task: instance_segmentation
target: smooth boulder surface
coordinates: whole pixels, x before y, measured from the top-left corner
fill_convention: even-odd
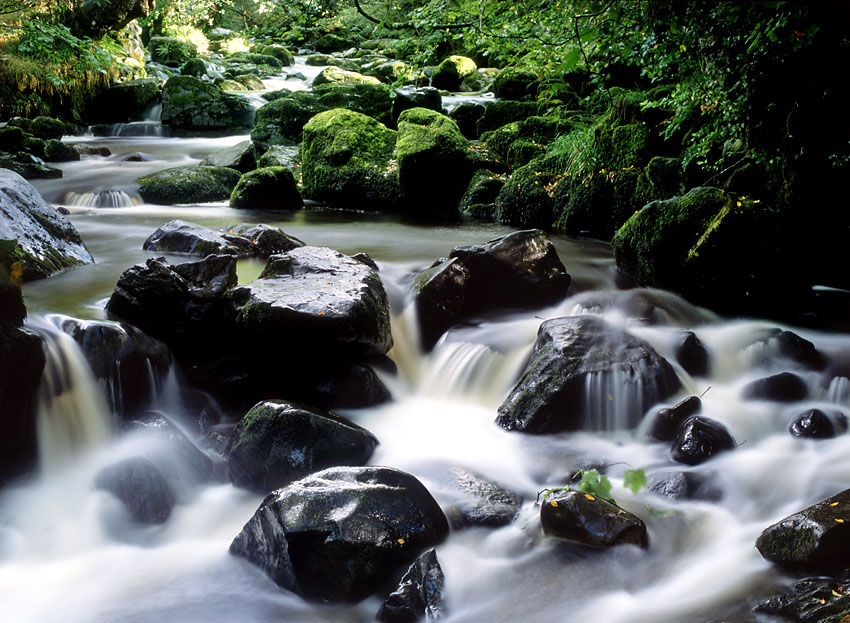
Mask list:
[[[241,178],[239,171],[226,167],[218,167],[194,165],[189,165],[166,169],[138,178],[139,192],[145,202],[164,205],[188,204],[227,200]]]
[[[143,249],[147,251],[166,253],[176,253],[202,256],[213,255],[233,255],[240,257],[255,256],[255,247],[250,241],[242,237],[223,234],[198,225],[175,219],[161,226],[144,241]]]
[[[379,442],[372,434],[347,419],[327,411],[306,408],[289,402],[274,400],[259,403],[243,416],[236,428],[228,458],[231,479],[235,485],[263,493],[267,493],[316,471],[330,467],[343,465],[354,466],[365,465]]]
[[[833,413],[831,417],[826,413],[818,409],[811,409],[796,417],[789,427],[790,434],[795,437],[817,439],[825,439],[834,437],[839,433],[847,432],[847,418],[840,412]]]
[[[646,526],[640,518],[610,502],[593,495],[573,490],[566,490],[553,493],[541,504],[540,516],[544,534],[595,547],[608,547],[627,544],[646,547],[648,543]]]
[[[719,452],[731,450],[736,446],[735,441],[724,426],[718,422],[699,416],[691,416],[678,429],[671,448],[671,456],[675,461],[689,465],[701,464]]]
[[[597,317],[579,316],[551,319],[542,324],[529,362],[522,376],[500,408],[497,422],[506,429],[530,433],[552,433],[575,430],[611,430],[635,427],[648,408],[674,394],[681,385],[671,365],[647,343]]]
[[[303,200],[297,188],[297,184],[293,174],[288,168],[277,166],[256,169],[245,174],[239,180],[230,197],[230,206],[239,209],[270,210],[296,210],[303,208]]]
[[[320,471],[270,494],[230,545],[230,552],[258,566],[277,584],[310,600],[330,602],[351,602],[360,600],[378,590],[401,567],[412,562],[419,552],[442,541],[448,535],[448,523],[438,505],[420,482],[409,474],[388,467],[336,467]]]
[[[289,235],[279,228],[263,224],[256,224],[246,223],[221,228],[222,233],[229,236],[237,236],[248,240],[255,248],[254,256],[266,258],[274,254],[283,253],[305,245],[297,238]]]
[[[94,262],[74,226],[54,208],[46,202],[35,188],[21,176],[9,169],[0,169],[0,239],[18,241],[13,255],[22,263],[23,279],[27,281],[42,278],[65,269]]]
[[[107,397],[118,414],[124,416],[148,407],[151,397],[157,390],[156,384],[163,381],[171,366],[171,355],[167,346],[159,340],[147,335],[133,325],[96,321],[85,321],[69,317],[62,320],[60,327],[78,343],[95,377],[103,384]]]
[[[684,339],[677,348],[676,353],[676,360],[691,376],[706,376],[709,372],[711,368],[711,363],[710,356],[705,346],[693,332],[687,331]]]
[[[255,146],[250,140],[246,140],[229,147],[224,148],[213,153],[203,159],[200,164],[204,166],[228,167],[239,171],[244,174],[257,168],[257,155]]]
[[[793,402],[804,400],[808,395],[808,388],[804,380],[796,374],[788,372],[784,372],[753,381],[747,384],[742,390],[741,395],[743,399],[754,400],[767,400],[781,402]]]
[[[280,348],[282,352],[295,350],[305,353],[334,353],[337,357],[353,359],[384,355],[392,345],[387,296],[377,272],[366,264],[328,248],[301,247],[284,254],[272,257],[258,280],[235,288],[227,296],[239,310],[234,323],[245,339],[262,341],[267,348]]]
[[[166,522],[170,515],[175,502],[175,496],[162,475],[152,462],[142,457],[135,457],[107,467],[100,471],[95,478],[94,487],[111,493],[123,503],[133,522],[143,524],[161,524]]]
[[[656,414],[650,430],[648,432],[649,436],[659,441],[664,441],[669,442],[673,440],[682,424],[690,417],[698,413],[702,407],[700,398],[696,396],[690,396],[671,407],[662,409]]]
[[[440,619],[443,613],[442,594],[444,582],[444,575],[437,559],[435,550],[431,548],[418,557],[403,576],[397,588],[388,596],[377,615],[378,622],[387,623],[415,623],[421,620],[432,621]]]
[[[501,310],[528,309],[554,304],[565,297],[571,280],[548,236],[540,230],[525,230],[500,237],[482,245],[455,248],[447,260],[421,272],[414,281],[415,303],[420,326],[422,348],[431,349],[442,334],[452,326],[480,314]]]
[[[722,496],[722,492],[712,481],[711,475],[699,472],[689,471],[667,471],[654,474],[648,478],[647,489],[652,492],[674,500],[684,499],[714,501],[718,501]]]
[[[850,490],[846,490],[786,518],[766,528],[757,539],[756,547],[762,556],[767,560],[794,568],[816,571],[827,569],[831,567],[846,567],[850,554]]]

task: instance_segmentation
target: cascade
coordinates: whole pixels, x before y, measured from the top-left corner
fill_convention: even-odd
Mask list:
[[[80,193],[73,191],[66,192],[63,203],[73,206],[95,208],[115,208],[130,207],[141,204],[142,200],[138,193],[116,188],[109,188]]]

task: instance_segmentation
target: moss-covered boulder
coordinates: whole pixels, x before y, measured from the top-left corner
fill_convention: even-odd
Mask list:
[[[316,471],[335,466],[359,466],[367,463],[379,441],[369,432],[347,419],[328,411],[308,408],[281,400],[267,400],[254,405],[242,418],[236,428],[228,456],[230,477],[234,484],[260,493],[267,493]]]
[[[497,75],[493,84],[493,91],[496,97],[503,100],[528,100],[536,97],[540,82],[538,75],[534,72],[526,69],[514,68],[505,68]]]
[[[25,137],[29,133],[25,133],[20,127],[10,127],[0,128],[0,151],[11,152],[15,152],[21,148]]]
[[[283,67],[283,63],[274,55],[270,55],[253,52],[237,52],[227,57],[227,63],[230,70],[238,72],[246,65],[253,65],[257,67],[265,67],[279,70]]]
[[[253,127],[250,134],[252,140],[266,146],[276,144],[291,145],[301,142],[303,128],[311,118],[320,113],[328,110],[328,106],[320,102],[313,94],[305,92],[293,92],[286,94],[263,106],[257,110]]]
[[[46,141],[52,139],[61,139],[64,135],[72,133],[66,124],[59,120],[49,117],[43,116],[39,116],[32,120],[29,130],[25,130],[33,135]]]
[[[492,68],[479,68],[474,72],[464,77],[460,85],[460,92],[482,92],[491,87],[498,72],[498,69]]]
[[[58,139],[50,139],[45,142],[45,159],[49,162],[61,162],[76,161],[80,159],[80,153],[72,147]]]
[[[183,63],[180,68],[180,73],[183,75],[188,75],[201,78],[207,74],[208,67],[206,61],[199,57],[194,57]]]
[[[302,150],[302,172],[304,193],[306,197],[344,208],[376,210],[393,209],[397,204],[400,193],[396,171],[391,162],[396,142],[396,133],[374,119],[365,115],[344,109],[334,109],[315,115],[304,128]]]
[[[12,263],[19,263],[17,268],[21,271],[17,278],[27,280],[43,278],[65,269],[94,262],[73,225],[43,199],[39,192],[28,182],[15,172],[0,168],[0,239],[16,241],[14,251],[9,253],[13,258]]]
[[[403,87],[395,91],[395,97],[392,104],[392,116],[394,123],[403,111],[413,108],[425,108],[442,113],[443,109],[442,104],[442,97],[439,91],[432,87],[415,88],[413,87]]]
[[[632,169],[615,171],[593,171],[588,176],[577,175],[560,179],[553,193],[554,207],[554,229],[573,235],[588,236],[604,240],[609,240],[641,204],[636,203],[634,197],[639,173]]]
[[[458,203],[466,188],[473,170],[468,153],[469,145],[454,122],[444,115],[424,108],[414,108],[402,112],[398,121],[397,155],[398,163],[398,177],[404,199],[406,212],[435,215],[456,214]]]
[[[393,105],[389,90],[380,84],[355,82],[343,84],[327,84],[314,87],[313,93],[320,103],[328,109],[333,108],[345,108],[374,118],[388,127],[392,127],[392,118],[391,113]]]
[[[338,52],[342,52],[353,47],[353,44],[351,40],[338,34],[332,33],[327,33],[317,38],[313,43],[314,48],[319,52],[328,54]]]
[[[287,168],[274,166],[257,169],[243,175],[234,189],[230,197],[230,204],[232,208],[264,210],[295,210],[303,207],[303,201],[297,188],[297,184],[292,172]]]
[[[139,186],[139,192],[145,202],[164,205],[189,204],[227,200],[242,176],[239,171],[225,167],[212,167],[196,165],[189,165],[164,170],[138,178],[136,182]]]
[[[253,111],[248,100],[234,95],[225,93],[217,87],[192,76],[181,75],[170,78],[163,87],[161,119],[163,123],[186,129],[215,128],[232,128],[251,127],[253,119]]]
[[[267,56],[271,56],[277,59],[285,67],[294,65],[295,61],[294,54],[281,44],[270,44],[268,45],[253,46],[252,51]]]
[[[463,79],[476,71],[477,67],[476,63],[471,59],[467,57],[456,55],[452,55],[441,62],[431,76],[431,86],[440,89],[448,91],[459,91],[461,83]]]
[[[500,192],[496,201],[498,222],[513,226],[551,229],[554,214],[553,185],[561,167],[559,159],[551,156],[543,156],[514,171]]]
[[[300,179],[300,165],[299,148],[296,146],[272,145],[261,155],[257,162],[260,167],[282,166],[291,169]]]
[[[656,156],[650,160],[637,179],[634,197],[635,210],[652,201],[666,199],[680,195],[684,192],[683,183],[683,171],[679,159]]]
[[[256,148],[252,142],[246,140],[238,143],[232,146],[223,148],[211,154],[203,159],[200,164],[203,166],[209,166],[226,167],[238,170],[242,173],[246,173],[257,168],[257,159]]]
[[[487,104],[484,114],[478,123],[477,127],[479,135],[483,135],[486,132],[494,130],[512,122],[525,120],[529,117],[540,115],[541,105],[536,102],[523,102],[507,100],[502,100]]]
[[[676,291],[695,302],[721,310],[740,309],[769,311],[787,280],[783,270],[781,219],[778,214],[768,206],[757,201],[737,200],[717,188],[694,188],[685,195],[667,200],[651,202],[628,220],[615,235],[612,245],[618,267],[644,284]]]
[[[381,81],[374,77],[364,75],[354,71],[349,71],[333,66],[327,68],[318,74],[312,82],[313,86],[319,86],[325,84],[350,84],[355,83],[379,85]]]
[[[609,126],[604,124],[597,128],[597,142],[601,160],[608,169],[621,169],[633,167],[643,167],[649,158],[650,138],[650,131],[645,123],[633,123],[624,125]]]
[[[845,490],[786,518],[766,528],[756,541],[756,546],[763,557],[770,561],[791,567],[813,571],[823,571],[832,568],[845,568],[850,556],[850,490]]]
[[[152,61],[173,67],[179,67],[188,60],[198,56],[198,48],[193,43],[172,37],[152,37],[147,46],[150,52]]]
[[[362,71],[365,75],[372,76],[384,83],[392,84],[400,81],[403,83],[412,83],[417,81],[422,75],[415,67],[400,60],[387,60],[365,65]]]
[[[155,79],[149,78],[133,80],[115,85],[98,94],[86,108],[84,117],[92,123],[123,123],[142,119],[145,112],[150,106],[156,102],[159,95],[159,84]]]
[[[486,170],[478,170],[473,176],[460,201],[459,207],[462,212],[476,218],[482,218],[488,211],[491,218],[495,215],[495,202],[505,182],[503,177]],[[482,206],[490,206],[486,212]]]
[[[449,116],[458,126],[464,136],[470,140],[476,140],[478,136],[477,123],[483,117],[485,109],[483,105],[472,102],[464,102],[450,111]]]

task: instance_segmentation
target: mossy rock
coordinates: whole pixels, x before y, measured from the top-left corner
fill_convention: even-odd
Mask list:
[[[396,141],[396,133],[374,119],[365,115],[345,109],[334,109],[317,114],[304,127],[302,149],[302,175],[305,196],[339,207],[357,209],[382,210],[392,209],[397,205],[400,192],[396,172],[391,162]]]
[[[640,174],[637,180],[634,199],[635,210],[651,201],[669,198],[683,193],[683,173],[681,164],[678,159],[657,156],[652,158]]]
[[[261,156],[258,160],[259,167],[282,166],[291,169],[295,174],[296,170],[300,171],[300,160],[298,147],[294,146],[272,145]]]
[[[483,117],[485,109],[483,105],[472,102],[465,102],[450,111],[449,118],[456,122],[464,137],[470,140],[475,140],[479,137],[477,127],[478,121]]]
[[[0,151],[10,152],[15,152],[22,148],[25,136],[29,136],[19,127],[7,127],[5,128],[0,128]]]
[[[230,207],[241,209],[276,210],[295,210],[303,207],[303,201],[298,191],[296,182],[292,172],[287,168],[274,166],[257,169],[243,175],[234,189],[230,197]]]
[[[528,100],[536,97],[540,82],[539,76],[531,70],[510,67],[504,69],[497,75],[493,84],[493,91],[496,97],[502,100]]]
[[[440,89],[450,91],[458,91],[464,78],[474,73],[477,69],[476,63],[470,58],[457,55],[452,55],[441,62],[431,76],[431,86]]]
[[[392,123],[392,111],[393,101],[390,96],[390,92],[382,85],[371,83],[351,83],[347,84],[328,84],[314,87],[313,93],[322,105],[328,108],[344,108],[367,115],[390,127]]]
[[[413,66],[400,60],[389,60],[368,66],[362,70],[365,75],[372,76],[376,78],[383,83],[398,83],[411,84],[415,82],[424,75]]]
[[[314,42],[314,46],[317,51],[323,53],[331,53],[344,51],[354,47],[350,40],[339,35],[331,33],[329,33],[320,37]]]
[[[649,156],[650,131],[644,123],[633,123],[612,127],[604,125],[597,129],[597,142],[603,162],[608,169],[620,169],[644,166]]]
[[[397,156],[399,181],[405,201],[405,211],[432,214],[456,214],[458,203],[468,184],[473,169],[469,156],[469,143],[463,136],[454,121],[438,112],[423,108],[413,108],[402,112],[398,120]]]
[[[588,236],[609,241],[623,223],[634,213],[634,195],[639,172],[632,170],[605,173],[595,172],[588,177],[579,176],[568,178],[561,178],[554,192],[555,216],[553,227],[557,230],[573,235]]]
[[[326,54],[309,54],[305,60],[305,65],[317,67],[324,66],[338,66],[339,58]]]
[[[460,202],[459,206],[462,212],[480,218],[485,212],[488,220],[495,216],[495,201],[505,183],[504,179],[486,170],[480,170],[475,172]]]
[[[158,63],[173,67],[178,67],[190,59],[198,56],[198,49],[193,43],[173,37],[152,37],[147,46],[150,52],[152,61]]]
[[[255,142],[265,145],[281,144],[286,145],[296,144],[301,141],[303,128],[311,118],[320,113],[328,110],[328,106],[321,103],[315,95],[305,92],[294,92],[285,95],[259,108],[256,113],[254,126],[251,132],[251,139]]]
[[[46,155],[46,142],[42,139],[30,136],[26,136],[22,142],[21,149],[34,156],[44,159]]]
[[[478,123],[478,134],[482,136],[485,132],[494,130],[512,122],[521,121],[533,116],[539,116],[541,105],[536,102],[522,102],[507,100],[490,103],[486,108],[484,114]]]
[[[462,92],[483,92],[491,87],[498,72],[498,69],[488,68],[480,68],[472,73],[464,77],[458,89]]]
[[[542,156],[513,172],[498,196],[496,201],[498,222],[515,227],[550,229],[553,221],[554,202],[552,195],[552,185],[560,169],[559,159],[549,156]]]
[[[249,74],[239,74],[234,76],[234,80],[242,84],[246,90],[253,91],[260,91],[265,89],[265,86],[260,77],[255,74],[247,73]]]
[[[44,116],[37,116],[32,122],[29,132],[36,137],[46,140],[53,139],[61,139],[64,135],[69,133],[66,124],[59,120]]]
[[[76,161],[80,160],[80,153],[70,146],[57,139],[50,139],[45,142],[45,154],[44,158],[49,162],[61,162]]]
[[[137,179],[140,194],[145,202],[164,205],[189,204],[227,200],[242,176],[239,171],[225,167],[210,167],[195,165],[169,168]]]
[[[188,75],[200,78],[207,74],[207,64],[201,57],[194,57],[182,64],[180,68],[180,73],[183,75]]]
[[[487,133],[482,137],[489,149],[503,161],[515,168],[526,164],[536,157],[540,155],[546,144],[562,129],[563,123],[556,118],[534,116],[521,121],[509,123],[497,129]],[[517,147],[513,147],[516,142],[523,143]]]
[[[253,119],[253,111],[247,99],[225,93],[217,87],[192,76],[179,75],[169,79],[163,89],[163,105],[161,117],[163,123],[182,128],[227,128],[250,127]]]
[[[333,66],[325,69],[316,76],[313,81],[313,86],[319,86],[325,84],[350,84],[354,83],[380,85],[382,81],[371,76],[367,76],[354,71],[349,71]]]
[[[268,45],[262,45],[251,49],[256,52],[265,56],[270,56],[276,58],[285,67],[291,66],[295,64],[295,58],[291,51],[282,45],[278,44],[272,44]]]
[[[247,64],[270,67],[278,70],[283,67],[283,63],[272,55],[247,52],[239,52],[229,56],[227,59],[227,65],[242,64]]]

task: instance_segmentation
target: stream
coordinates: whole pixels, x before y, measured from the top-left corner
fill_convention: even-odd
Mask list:
[[[381,441],[369,464],[392,466],[416,475],[440,503],[452,500],[443,478],[448,468],[461,467],[522,495],[526,501],[515,523],[498,529],[470,528],[454,532],[436,549],[445,577],[446,623],[540,621],[682,623],[779,621],[750,611],[754,604],[792,581],[760,556],[753,544],[765,526],[847,488],[850,481],[850,434],[819,440],[793,438],[787,430],[791,420],[810,408],[850,413],[850,379],[808,370],[783,357],[763,338],[766,331],[785,328],[812,342],[828,361],[850,361],[850,335],[790,327],[766,320],[721,318],[670,293],[651,290],[621,291],[610,250],[603,242],[551,236],[572,280],[568,298],[556,306],[520,314],[492,315],[446,334],[431,353],[422,353],[406,296],[408,277],[460,245],[479,244],[512,231],[498,224],[410,221],[400,216],[327,210],[315,205],[296,212],[237,211],[222,203],[172,207],[145,204],[133,196],[132,180],[151,171],[198,162],[206,155],[249,137],[181,138],[149,136],[65,137],[111,149],[112,156],[84,156],[82,161],[62,164],[64,178],[34,183],[49,202],[71,208],[71,219],[97,262],[24,286],[30,328],[51,339],[59,385],[47,388],[39,415],[40,470],[37,476],[0,490],[0,619],[13,623],[373,622],[379,597],[343,607],[310,603],[278,587],[256,567],[228,553],[228,546],[262,501],[261,496],[233,487],[222,471],[213,484],[196,482],[177,456],[171,460],[177,503],[167,523],[130,528],[120,501],[91,484],[99,470],[126,457],[156,451],[157,440],[139,431],[119,436],[107,389],[96,382],[75,344],[56,328],[64,315],[93,320],[105,320],[104,305],[123,270],[150,257],[141,244],[157,227],[176,218],[213,228],[245,222],[268,223],[314,246],[327,246],[348,254],[365,251],[377,262],[394,311],[392,357],[399,372],[382,377],[394,396],[386,405],[343,412]],[[683,387],[664,407],[691,395],[702,395],[702,414],[727,426],[738,446],[694,468],[672,462],[668,444],[650,442],[646,433],[656,409],[651,409],[638,428],[622,430],[611,416],[593,431],[536,436],[505,431],[495,424],[496,410],[520,375],[543,319],[580,314],[595,314],[647,341],[675,367]],[[541,534],[536,498],[542,489],[564,486],[577,468],[606,465],[616,502],[647,522],[649,548],[622,546],[604,551],[578,550]],[[643,488],[635,494],[622,486],[625,469],[644,468],[648,477],[671,471],[698,472],[719,493],[714,500],[673,500]],[[783,371],[795,371],[807,382],[809,399],[794,404],[740,399],[741,389],[750,381]],[[198,418],[182,396],[180,371],[174,370],[151,387],[152,409],[164,414],[200,445],[193,422]],[[693,378],[676,363],[675,350],[684,328],[694,332],[712,354],[711,373]],[[69,196],[121,191],[130,199],[121,207],[70,205]],[[631,312],[636,295],[654,303],[653,325]],[[264,262],[242,259],[238,270],[241,283],[257,278]],[[588,388],[604,402],[623,387]],[[310,79],[321,68],[305,67],[301,57],[295,69]],[[204,450],[221,472],[226,462],[211,449]],[[123,162],[133,151],[148,155],[148,162]]]

